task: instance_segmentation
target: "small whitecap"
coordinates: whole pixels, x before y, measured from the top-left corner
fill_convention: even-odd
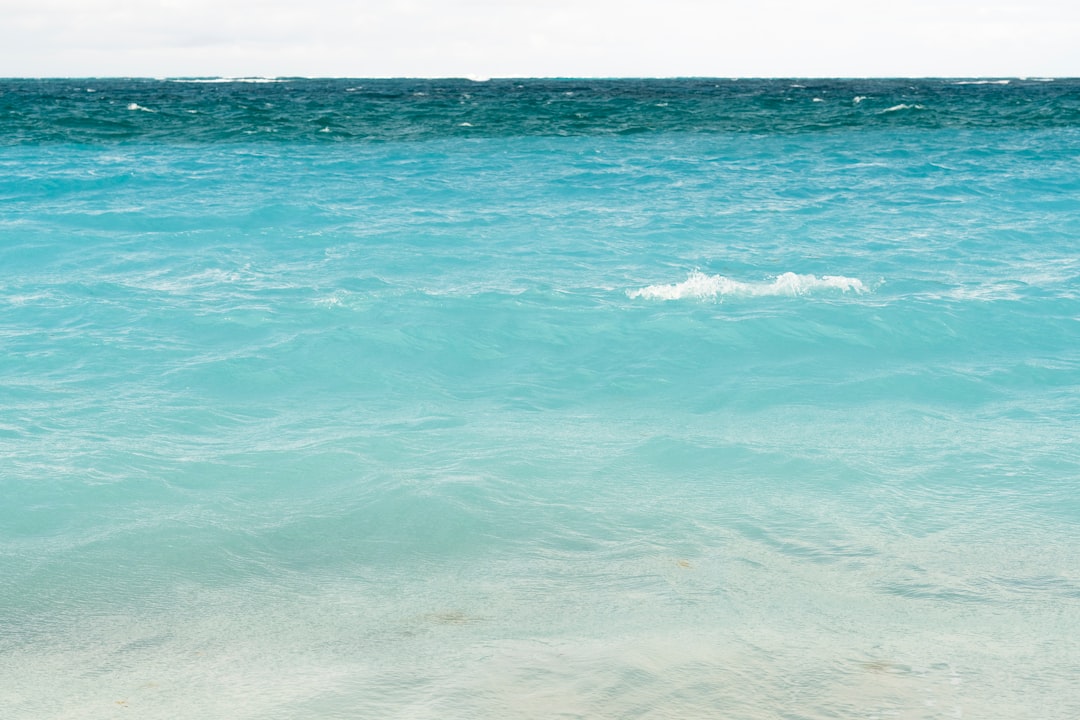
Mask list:
[[[468,122],[461,122],[463,123],[459,123],[459,127],[473,127],[473,124]]]
[[[321,133],[330,133],[331,129],[328,127],[324,127],[318,131]]]
[[[251,83],[255,84],[272,83],[288,82],[288,80],[283,78],[259,77],[222,77],[217,77],[170,78],[168,82],[183,83]]]
[[[735,280],[719,275],[707,275],[695,269],[684,282],[665,285],[653,285],[627,292],[627,296],[632,299],[674,300],[687,298],[712,299],[723,297],[801,296],[823,291],[853,292],[858,294],[869,292],[866,286],[860,279],[836,275],[817,276],[810,274],[797,274],[793,272],[786,272],[776,276],[771,281],[749,282]]]
[[[865,96],[856,96],[852,99],[854,104],[858,104],[867,99],[867,97]]]
[[[820,103],[825,102],[824,98],[816,97],[811,100],[816,103]]]
[[[127,110],[131,111],[156,112],[156,111],[133,102],[127,105]]]

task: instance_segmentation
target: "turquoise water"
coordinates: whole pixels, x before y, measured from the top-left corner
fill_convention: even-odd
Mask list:
[[[204,82],[73,80],[0,82],[0,717],[9,718],[1074,718],[1080,715],[1080,105],[1080,81],[358,81]]]

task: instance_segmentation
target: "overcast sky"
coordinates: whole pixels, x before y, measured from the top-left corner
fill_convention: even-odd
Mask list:
[[[748,0],[742,2],[693,0],[196,0],[0,0],[0,76],[289,76],[414,77],[777,76],[1080,76],[1080,2],[1073,0]]]

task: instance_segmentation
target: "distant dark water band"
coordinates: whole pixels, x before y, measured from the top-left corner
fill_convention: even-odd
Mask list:
[[[941,80],[734,80],[712,79],[640,80],[437,80],[291,79],[267,82],[203,80],[95,79],[0,80],[0,144],[161,142],[166,143],[241,143],[402,141],[478,137],[629,135],[647,133],[809,133],[856,129],[1003,129],[1080,128],[1080,79]]]

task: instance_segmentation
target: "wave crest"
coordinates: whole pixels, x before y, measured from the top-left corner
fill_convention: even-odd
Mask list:
[[[626,292],[630,299],[642,298],[646,299],[673,300],[687,298],[713,298],[729,296],[754,297],[765,296],[798,296],[821,291],[836,290],[846,293],[850,291],[856,293],[868,292],[866,285],[856,278],[829,275],[818,277],[811,274],[800,275],[789,271],[776,276],[772,281],[760,282],[744,282],[717,275],[708,275],[695,270],[681,283],[665,285],[653,285]]]

